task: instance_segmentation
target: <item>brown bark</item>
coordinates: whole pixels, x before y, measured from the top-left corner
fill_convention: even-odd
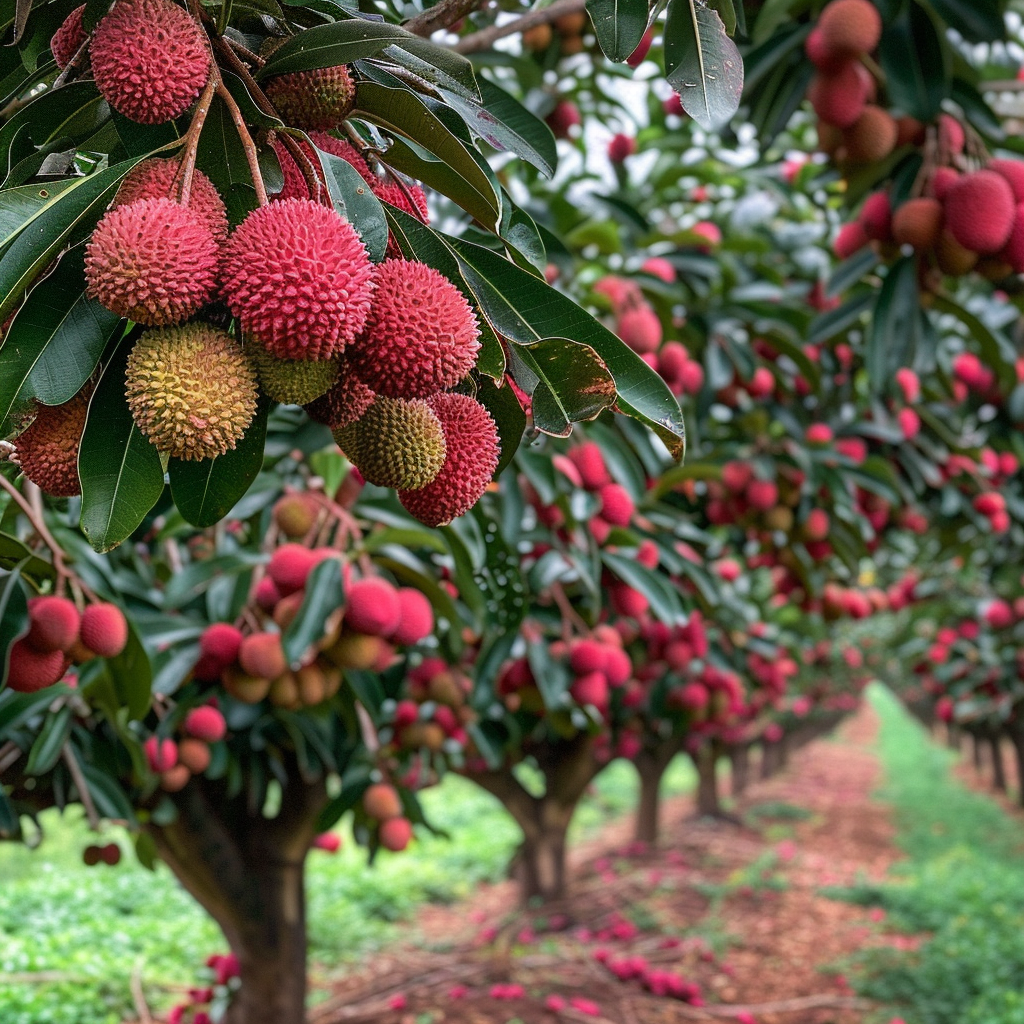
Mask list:
[[[970,733],[972,752],[972,759],[975,770],[980,772],[983,766],[982,745],[982,741],[976,730]]]
[[[749,744],[741,743],[732,747],[730,751],[731,765],[731,791],[734,798],[742,796],[749,784],[750,770]]]
[[[698,775],[697,810],[699,815],[706,816],[720,817],[724,814],[720,803],[717,780],[717,766],[718,752],[714,743],[705,741],[693,756]]]
[[[1008,791],[1007,781],[1002,756],[1001,738],[999,732],[994,729],[989,732],[987,739],[990,747],[993,772],[992,784],[994,789],[999,792],[1004,793]]]
[[[1010,725],[1007,730],[1009,736],[1014,749],[1017,771],[1018,788],[1017,795],[1019,804],[1024,808],[1024,728]]]
[[[276,818],[268,819],[248,807],[244,796],[229,799],[221,784],[197,777],[173,798],[179,816],[167,826],[148,826],[161,855],[184,886],[216,920],[240,963],[241,987],[224,1019],[224,1024],[305,1024],[307,934],[304,883],[305,856],[316,833],[314,822],[327,797],[322,785],[306,785],[294,769],[282,794],[281,810]]]
[[[779,763],[779,743],[771,742],[762,739],[761,748],[760,777],[763,780],[768,780],[778,771]]]
[[[660,786],[666,770],[680,749],[680,740],[673,738],[652,747],[644,747],[633,761],[639,778],[639,795],[635,825],[635,840],[654,846],[658,842],[660,830]]]

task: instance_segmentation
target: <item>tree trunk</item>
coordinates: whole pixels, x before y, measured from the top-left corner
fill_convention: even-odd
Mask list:
[[[239,959],[241,987],[223,1020],[223,1024],[305,1024],[307,934],[304,879],[305,858],[315,834],[315,821],[326,797],[322,785],[306,786],[294,771],[284,789],[280,814],[270,820],[247,808],[244,798],[228,798],[220,784],[196,777],[174,799],[179,817],[168,825],[148,826],[162,857],[181,882],[219,924],[230,947]]]
[[[637,841],[653,846],[657,843],[660,831],[660,788],[663,777],[669,765],[681,748],[678,740],[665,741],[655,748],[643,748],[633,761],[639,778],[639,795],[635,825],[635,837]]]
[[[998,731],[993,730],[988,737],[991,753],[993,769],[993,788],[999,792],[1006,793],[1008,789],[1002,755],[1000,736]]]
[[[947,745],[949,749],[958,751],[961,749],[962,731],[954,723],[947,723]]]
[[[971,739],[973,764],[976,771],[980,772],[983,766],[982,751],[982,741],[977,731],[972,731],[970,734]]]
[[[777,744],[762,739],[761,746],[760,777],[762,781],[770,779],[775,773],[777,769]]]
[[[704,742],[694,756],[698,777],[697,808],[699,816],[708,816],[721,817],[723,813],[720,803],[717,782],[717,751],[713,742]]]
[[[1024,730],[1015,729],[1008,731],[1015,753],[1017,772],[1018,790],[1017,795],[1019,804],[1024,808]]]
[[[567,875],[567,848],[566,837],[571,811],[560,822],[552,815],[538,815],[550,818],[543,827],[529,829],[516,853],[513,863],[513,870],[520,887],[520,899],[524,904],[537,900],[548,903],[564,900],[568,894]]]
[[[749,744],[741,743],[731,748],[731,791],[734,798],[742,796],[746,789],[749,782],[750,770]]]

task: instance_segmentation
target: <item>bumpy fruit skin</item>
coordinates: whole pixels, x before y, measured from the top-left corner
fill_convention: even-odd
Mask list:
[[[411,645],[422,641],[432,632],[434,625],[433,609],[428,598],[421,592],[413,588],[399,588],[398,595],[400,614],[398,624],[389,639],[397,646]]]
[[[333,210],[310,200],[290,199],[257,209],[235,230],[223,252],[223,295],[246,335],[263,344],[277,358],[323,360],[340,353],[362,330],[369,315],[372,297],[374,268],[356,230]]]
[[[130,119],[143,124],[164,123],[185,112],[205,85],[210,74],[210,50],[201,28],[183,8],[167,0],[120,0],[97,24],[90,44],[91,64],[97,87],[113,108]]]
[[[962,176],[949,188],[944,201],[946,225],[958,242],[966,248],[981,255],[997,254],[1006,244],[1013,228],[1016,210],[1012,188],[1003,176],[991,170],[980,170]]]
[[[373,403],[376,395],[355,373],[348,358],[343,356],[338,358],[338,375],[334,386],[322,396],[304,407],[308,416],[316,422],[322,423],[334,430],[348,426],[362,417]]]
[[[402,806],[400,798],[394,787],[385,783],[376,783],[368,787],[363,796],[363,806],[368,816],[378,821],[383,822],[402,816]]]
[[[389,258],[378,267],[372,309],[364,332],[350,347],[347,353],[356,374],[376,393],[392,398],[426,397],[456,384],[474,367],[479,346],[479,327],[475,313],[463,294],[439,272],[421,263]]]
[[[235,448],[257,411],[256,376],[239,345],[225,333],[207,324],[192,323],[178,327],[145,332],[129,354],[126,375],[127,403],[140,430],[158,450],[189,462],[215,457]]]
[[[224,717],[219,710],[209,705],[205,705],[189,711],[183,723],[185,732],[190,736],[208,743],[214,743],[223,739],[226,734],[226,723]]]
[[[898,128],[895,121],[887,111],[878,106],[868,105],[853,124],[844,131],[843,138],[847,153],[847,159],[855,163],[871,163],[883,159],[891,153],[897,144]]]
[[[244,638],[240,647],[238,659],[242,671],[255,678],[274,679],[283,674],[288,668],[281,643],[281,634],[265,632],[253,634]]]
[[[186,738],[179,743],[179,762],[189,769],[192,774],[200,775],[206,771],[211,761],[211,753],[207,744],[200,739]]]
[[[127,644],[128,636],[128,625],[124,615],[118,607],[108,603],[89,604],[82,613],[79,638],[83,645],[99,657],[112,658],[121,654]]]
[[[343,452],[359,469],[365,479],[378,486],[402,489],[416,489],[424,487],[437,477],[445,461],[446,444],[441,422],[427,401],[420,399],[405,400],[379,396],[362,417],[349,426],[333,431],[334,438]]]
[[[349,630],[368,635],[386,637],[398,627],[401,617],[401,606],[396,588],[384,579],[370,577],[356,581],[347,590],[344,623]]]
[[[1006,244],[999,254],[999,258],[1011,266],[1014,272],[1018,274],[1024,272],[1024,202],[1017,205],[1013,228]]]
[[[68,402],[58,406],[36,405],[37,413],[29,427],[19,435],[15,442],[18,461],[24,475],[45,493],[54,497],[72,497],[81,493],[77,462],[81,437],[85,427],[91,388],[86,388]]]
[[[832,52],[853,55],[868,53],[875,49],[880,39],[882,28],[882,20],[879,12],[869,0],[833,0],[824,9],[819,19],[817,28],[821,33],[823,46]]]
[[[30,599],[28,603],[30,628],[25,641],[38,653],[47,654],[56,651],[68,652],[78,639],[80,616],[74,603],[66,598],[54,596],[44,596]]]
[[[942,232],[943,220],[943,209],[938,200],[930,197],[920,197],[906,201],[898,208],[893,216],[892,225],[892,237],[896,243],[902,245],[907,244],[919,251],[924,251],[936,245]]]
[[[308,130],[328,131],[338,127],[352,110],[355,98],[355,85],[347,67],[343,65],[279,75],[269,79],[265,87],[266,94],[286,124]]]
[[[1017,203],[1024,202],[1024,161],[1005,159],[996,159],[990,161],[987,166],[988,170],[996,172],[1005,178],[1010,185]]]
[[[609,161],[616,165],[624,162],[626,158],[638,152],[636,138],[620,133],[613,136],[608,145],[607,153]]]
[[[624,487],[615,483],[610,483],[601,488],[599,492],[599,498],[601,502],[601,516],[607,522],[613,525],[624,527],[628,526],[635,511],[635,507],[631,497]]]
[[[65,654],[59,650],[43,654],[33,649],[24,638],[16,641],[11,648],[7,683],[7,687],[17,692],[32,693],[58,682],[63,674],[66,664]]]
[[[299,544],[289,543],[277,548],[272,555],[267,568],[268,575],[275,585],[280,597],[285,597],[303,588],[310,573],[319,560],[318,556],[311,550]]]
[[[307,404],[326,394],[336,382],[338,371],[337,360],[306,360],[278,359],[269,353],[258,343],[247,347],[247,353],[256,369],[262,390],[273,400],[284,404],[301,405]]]
[[[645,304],[621,312],[617,322],[616,332],[625,343],[636,352],[641,354],[656,352],[662,342],[662,328],[660,320],[652,308]]]
[[[126,175],[117,191],[112,208],[128,205],[142,199],[177,198],[171,193],[180,162],[175,158],[154,158],[143,160]],[[210,179],[199,169],[194,169],[187,207],[201,217],[208,225],[217,244],[222,244],[228,237],[229,225],[225,204]]]
[[[310,132],[310,139],[317,148],[326,152],[344,159],[353,166],[369,185],[374,186],[379,184],[379,178],[373,173],[367,160],[357,148],[351,143],[321,131]]]
[[[441,422],[447,449],[444,465],[433,481],[421,489],[400,491],[399,499],[408,512],[430,527],[443,525],[472,508],[480,498],[491,479],[499,461],[500,449],[497,426],[486,408],[470,396],[455,394],[441,394],[430,400],[431,407]]]
[[[860,62],[848,62],[836,74],[816,76],[808,89],[808,97],[818,117],[826,124],[840,129],[847,128],[854,124],[864,111],[870,93],[872,82],[870,74]]]
[[[570,129],[581,124],[581,115],[576,104],[568,100],[559,100],[545,119],[546,122],[556,139],[568,139],[570,135]]]
[[[218,262],[218,247],[208,223],[201,215],[166,198],[140,200],[111,210],[98,223],[85,249],[85,270],[88,297],[97,299],[109,310],[149,327],[175,324],[191,316],[213,296],[216,285]]]
[[[608,472],[601,449],[595,442],[587,441],[570,450],[568,454],[569,459],[574,463],[580,474],[584,487],[589,490],[597,490],[612,481]]]
[[[243,635],[235,626],[227,623],[214,623],[207,627],[200,639],[200,656],[193,668],[194,679],[205,682],[215,682],[219,680],[223,671],[235,662]]]
[[[61,70],[67,66],[86,39],[82,21],[85,8],[84,4],[72,11],[51,38],[50,49],[56,63]]]

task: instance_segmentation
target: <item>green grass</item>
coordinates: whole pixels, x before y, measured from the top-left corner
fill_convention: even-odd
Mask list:
[[[0,1023],[5,1024],[115,1024],[132,1011],[128,984],[133,970],[138,968],[154,1008],[165,1005],[170,997],[160,986],[191,983],[205,955],[225,948],[215,926],[163,867],[154,874],[137,865],[124,834],[112,834],[103,840],[120,839],[127,855],[118,868],[85,868],[80,851],[94,839],[77,814],[44,816],[45,840],[37,850],[0,843]],[[311,956],[328,969],[394,939],[398,922],[409,920],[419,906],[428,901],[451,902],[468,895],[480,881],[501,879],[517,841],[517,829],[494,798],[454,775],[423,797],[429,819],[452,838],[424,835],[403,855],[381,855],[371,869],[362,850],[347,837],[339,855],[311,854],[308,876]],[[571,836],[578,839],[610,818],[631,811],[636,799],[636,774],[625,762],[614,762],[600,777],[577,813]],[[665,795],[691,790],[694,777],[688,761],[678,758],[665,778]],[[62,980],[13,980],[11,976],[46,973]]]
[[[863,957],[865,972],[859,987],[862,994],[897,1007],[907,1024],[1020,1024],[1024,1019],[1024,827],[987,797],[968,790],[950,777],[951,753],[933,743],[888,691],[876,686],[870,697],[882,720],[878,746],[886,778],[880,797],[892,806],[898,832],[897,841],[908,857],[894,869],[891,884],[858,886],[842,894],[846,899],[887,909],[890,927],[932,935],[917,952],[870,952]]]

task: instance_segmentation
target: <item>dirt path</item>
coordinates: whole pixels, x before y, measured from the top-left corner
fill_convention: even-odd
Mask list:
[[[835,965],[867,945],[907,941],[884,935],[884,923],[864,909],[820,896],[820,887],[881,879],[897,856],[886,809],[870,799],[878,780],[878,765],[868,746],[877,724],[867,707],[842,727],[835,739],[815,742],[793,756],[789,769],[771,781],[754,784],[736,808],[746,823],[741,827],[689,818],[689,800],[668,802],[662,847],[649,853],[629,846],[629,822],[616,823],[586,846],[574,872],[572,900],[554,913],[516,911],[514,889],[508,884],[482,887],[471,901],[448,908],[424,908],[407,945],[378,956],[363,972],[343,979],[310,1017],[315,1024],[553,1024],[557,1021],[590,1021],[596,1024],[673,1024],[677,1021],[730,1019],[759,1024],[860,1024],[869,1008],[856,1000]],[[655,994],[636,977],[617,978],[640,971],[668,993]]]

